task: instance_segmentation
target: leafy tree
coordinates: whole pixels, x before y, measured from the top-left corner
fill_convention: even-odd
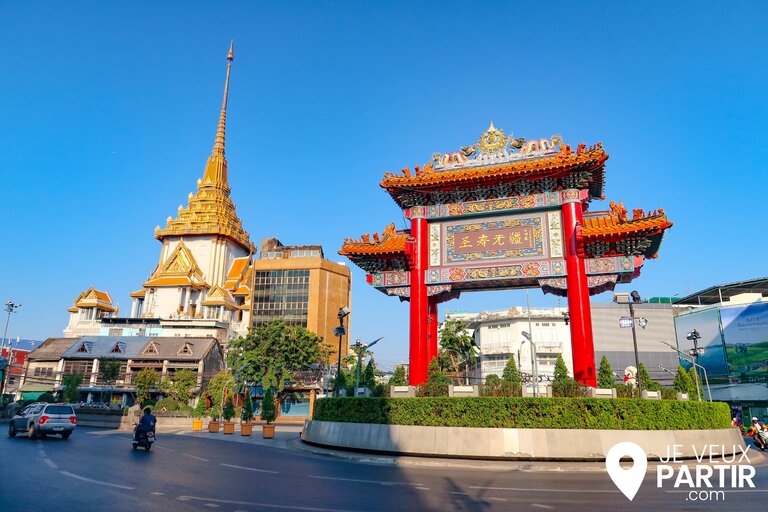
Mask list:
[[[598,388],[607,389],[615,387],[615,377],[611,366],[606,356],[604,354],[601,359],[599,367],[598,372],[597,384]]]
[[[98,368],[98,376],[100,381],[108,385],[115,383],[119,377],[121,364],[119,360],[112,358],[102,358],[99,359]]]
[[[136,391],[136,402],[141,403],[150,397],[150,391],[157,388],[159,384],[160,378],[157,372],[151,368],[144,368],[134,376],[134,384]]]
[[[210,396],[212,404],[211,409],[211,416],[213,417],[215,412],[218,415],[223,412],[223,401],[225,393],[225,389],[232,391],[235,382],[232,374],[226,371],[222,371],[215,375],[208,384],[207,393]]]
[[[502,373],[502,379],[504,383],[512,385],[518,385],[522,383],[522,379],[519,371],[516,364],[514,357],[510,357],[506,364]]]
[[[243,405],[241,411],[241,421],[248,422],[252,420],[253,416],[253,406],[250,389],[246,388],[244,392],[244,398]]]
[[[229,422],[235,415],[235,409],[232,398],[231,396],[228,396],[225,404],[222,411],[222,416],[225,421]]]
[[[502,385],[503,381],[499,376],[495,374],[491,374],[486,378],[485,383],[482,389],[482,394],[485,396],[500,396],[502,393]]]
[[[690,391],[692,387],[695,391],[695,386],[691,380],[690,376],[680,364],[678,366],[673,382],[673,389],[678,392],[683,393],[689,393],[689,399],[691,398]]]
[[[398,366],[395,370],[393,376],[389,379],[389,384],[393,386],[403,386],[407,385],[407,378],[404,366]]]
[[[421,395],[425,396],[447,396],[450,383],[450,379],[443,374],[438,365],[437,358],[433,358],[428,368],[428,376],[427,381],[423,387]]]
[[[265,395],[263,399],[261,411],[261,419],[265,421],[268,424],[275,420],[276,416],[276,409],[274,397],[272,390],[272,388],[267,388]]]
[[[569,376],[568,370],[565,362],[561,354],[558,354],[555,364],[554,375],[552,386],[553,397],[575,397],[582,396],[583,390],[579,383]]]
[[[639,364],[637,376],[638,382],[642,390],[651,391],[657,391],[661,388],[660,384],[659,384],[652,380],[648,371],[644,364],[641,362]]]
[[[204,417],[207,413],[206,399],[204,395],[202,395],[198,398],[198,402],[193,410],[193,417],[200,418]]]
[[[229,368],[238,368],[238,378],[243,381],[260,383],[264,388],[274,386],[281,391],[297,372],[305,371],[315,365],[327,360],[329,353],[321,338],[301,326],[288,326],[281,319],[270,323],[261,325],[250,331],[247,336],[238,338],[230,343],[227,359]]]
[[[555,364],[553,382],[567,382],[570,378],[567,366],[562,356],[562,354],[558,354]]]
[[[373,358],[371,358],[365,368],[362,378],[361,384],[371,390],[375,388],[376,384],[375,369],[375,364]]]
[[[63,397],[65,402],[71,403],[79,401],[80,395],[79,387],[83,380],[83,374],[78,373],[78,374],[67,375],[63,377],[63,386],[64,384]]]
[[[440,338],[439,342],[443,364],[450,364],[450,370],[458,375],[462,370],[467,371],[469,367],[475,363],[476,359],[473,342],[473,337],[468,333],[466,325],[461,320],[447,320],[443,325],[440,334]],[[442,366],[443,369],[449,369],[445,366]]]
[[[348,390],[350,386],[348,382],[347,376],[347,372],[342,368],[338,370],[337,376],[333,380],[333,387],[334,391]]]
[[[165,379],[160,383],[160,388],[167,397],[180,404],[188,404],[193,396],[193,390],[197,383],[197,374],[194,370],[188,369],[182,369],[175,372],[173,380]]]

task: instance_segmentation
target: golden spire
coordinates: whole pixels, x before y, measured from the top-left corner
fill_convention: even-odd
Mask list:
[[[233,42],[232,40],[227,56],[227,69],[221,110],[216,134],[215,141],[211,155],[208,160],[203,178],[203,185],[214,185],[228,190],[227,162],[225,156],[225,142],[226,112],[231,66],[234,57],[233,50]]]
[[[225,155],[225,135],[226,113],[231,65],[233,57],[233,43],[231,43],[227,57],[227,70],[221,111],[213,150],[207,161],[203,177],[197,181],[197,193],[188,195],[188,207],[180,208],[176,219],[169,217],[164,228],[155,228],[155,237],[160,240],[168,236],[211,235],[221,235],[233,240],[248,251],[256,252],[249,239],[249,234],[242,228],[242,222],[237,216],[235,206],[230,197],[230,189],[228,184],[227,161]]]

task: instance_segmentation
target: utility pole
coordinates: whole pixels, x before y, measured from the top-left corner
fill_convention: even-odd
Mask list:
[[[5,305],[5,309],[7,313],[7,318],[2,341],[0,343],[0,357],[2,354],[3,348],[4,350],[11,313],[15,313],[21,306],[21,304],[16,304],[10,300]],[[6,382],[11,369],[11,360],[10,355],[11,347],[11,343],[9,340],[9,357],[5,368],[3,371],[3,377],[0,381],[0,398],[5,390]]]

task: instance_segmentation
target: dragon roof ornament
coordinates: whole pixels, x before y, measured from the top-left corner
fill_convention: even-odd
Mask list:
[[[500,164],[516,161],[534,159],[553,156],[565,148],[561,135],[527,141],[524,137],[516,138],[511,134],[507,135],[502,130],[495,127],[491,121],[489,128],[481,136],[477,143],[465,147],[461,147],[459,151],[448,153],[433,153],[431,163],[433,170],[437,172],[451,170]]]

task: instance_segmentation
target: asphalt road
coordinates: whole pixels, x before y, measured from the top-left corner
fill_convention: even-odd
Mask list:
[[[316,455],[293,449],[279,449],[257,445],[160,433],[152,452],[132,451],[129,434],[80,427],[68,441],[52,438],[31,441],[22,436],[12,439],[0,431],[0,469],[0,510],[5,511],[188,511],[334,511],[528,511],[565,510],[569,511],[634,510],[738,510],[764,503],[768,490],[768,466],[756,466],[755,489],[726,491],[723,501],[689,501],[686,492],[674,492],[670,485],[658,490],[654,473],[649,473],[632,503],[619,492],[604,471],[586,471],[576,462],[557,472],[526,471],[524,465],[508,470],[461,469],[440,467],[406,467],[362,463]],[[753,455],[752,462],[764,464],[765,458]]]

